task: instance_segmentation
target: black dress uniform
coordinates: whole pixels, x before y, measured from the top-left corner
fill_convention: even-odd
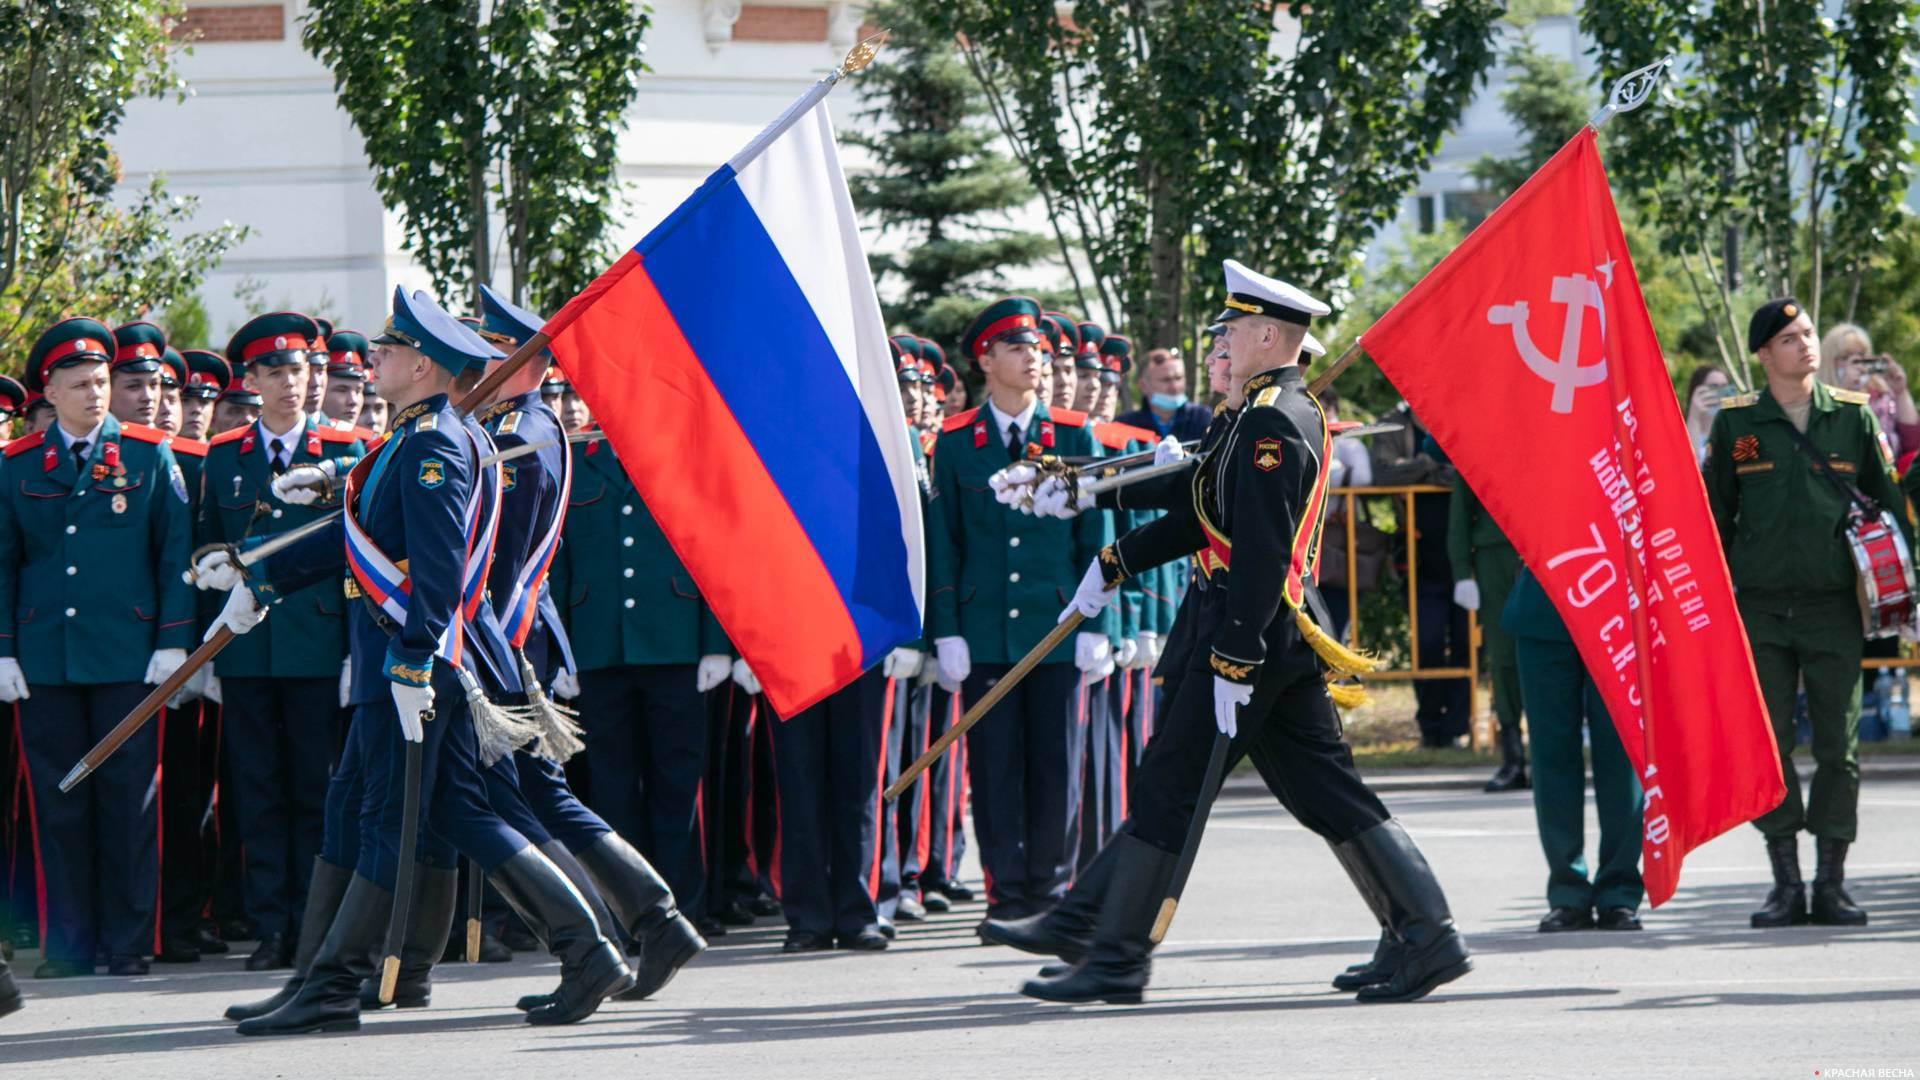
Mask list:
[[[223,698],[223,740],[230,783],[223,789],[234,802],[244,854],[244,897],[261,944],[246,963],[250,971],[290,966],[313,863],[320,850],[329,767],[336,756],[339,688],[346,651],[346,611],[351,599],[343,574],[281,597],[272,619],[227,646],[216,662]],[[262,421],[215,436],[206,455],[205,486],[196,538],[199,545],[237,543],[250,535],[285,531],[339,509],[338,496],[299,507],[275,498],[270,483],[289,468],[329,461],[343,478],[366,451],[354,434],[325,426],[304,413],[290,430],[275,434]],[[254,370],[308,361],[324,354],[316,323],[304,314],[276,313],[249,320],[232,339],[227,353]]]
[[[47,961],[39,975],[91,974],[97,949],[108,953],[114,973],[141,973],[154,946],[158,824],[154,791],[159,731],[145,726],[76,791],[62,795],[57,785],[74,763],[144,697],[164,650],[178,650],[175,668],[194,638],[194,599],[178,574],[189,556],[190,526],[184,481],[161,432],[103,415],[93,431],[74,436],[58,425],[7,445],[0,477],[0,656],[23,677],[28,693],[20,702],[20,728],[45,899],[42,940]],[[43,334],[29,355],[28,384],[38,390],[57,367],[107,361],[114,341],[104,326],[89,318],[68,319]]]

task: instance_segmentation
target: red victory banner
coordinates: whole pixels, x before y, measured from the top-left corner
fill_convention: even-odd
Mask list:
[[[1785,795],[1780,764],[1699,469],[1622,233],[1590,127],[1559,152],[1364,335],[1364,346],[1446,451],[1553,600],[1598,688],[1645,789],[1643,872],[1653,906],[1672,897],[1685,854],[1721,833],[1775,807]]]

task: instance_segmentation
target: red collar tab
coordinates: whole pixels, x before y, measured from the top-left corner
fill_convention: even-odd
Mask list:
[[[1054,427],[1050,420],[1041,420],[1039,427],[1039,435],[1040,445],[1045,449],[1052,450],[1055,445]]]
[[[120,467],[120,443],[116,440],[107,440],[102,447],[102,465],[109,469],[114,469]]]
[[[306,440],[306,451],[310,456],[318,457],[322,454],[320,434],[317,428],[309,427]]]
[[[43,455],[43,472],[52,472],[57,468],[61,451],[57,444],[58,440],[48,439],[45,443],[45,449]]]
[[[987,444],[987,424],[984,417],[977,420],[973,426],[973,436],[975,449],[985,448]]]
[[[256,439],[257,425],[248,427],[246,434],[241,441],[239,453],[243,455],[251,453],[255,447]]]

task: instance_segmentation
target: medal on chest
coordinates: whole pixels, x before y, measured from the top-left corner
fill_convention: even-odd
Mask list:
[[[111,509],[114,514],[121,514],[125,513],[128,507],[128,499],[126,493],[115,493],[112,497],[110,504]]]

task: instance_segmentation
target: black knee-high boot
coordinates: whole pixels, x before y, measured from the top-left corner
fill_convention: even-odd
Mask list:
[[[296,994],[288,1003],[268,1014],[242,1021],[237,1028],[239,1034],[253,1036],[289,1035],[317,1032],[357,1030],[360,1024],[359,986],[375,972],[374,954],[381,944],[391,913],[392,893],[355,874],[350,880],[337,912]]]
[[[414,875],[414,893],[408,909],[408,920],[400,955],[400,966],[392,1008],[421,1008],[431,1003],[431,967],[440,958],[454,919],[459,893],[457,868],[432,868],[417,865]],[[361,1008],[376,1011],[388,1007],[379,1001],[379,979],[370,977],[361,988]]]
[[[316,856],[313,865],[302,924],[293,960],[294,973],[274,995],[262,1000],[230,1006],[224,1012],[227,1019],[239,1021],[267,1015],[291,1001],[304,983],[306,974],[335,917],[353,874],[352,869],[339,867]]]
[[[533,847],[524,848],[489,874],[497,890],[530,926],[545,934],[548,950],[562,963],[562,980],[551,1002],[527,1013],[528,1022],[543,1025],[572,1023],[590,1016],[604,999],[631,987],[635,978],[617,949],[601,935],[591,908],[580,892],[546,856]]]
[[[1044,1000],[1075,1003],[1102,1001],[1118,1004],[1139,1003],[1149,978],[1152,924],[1167,894],[1177,857],[1124,832],[1110,842],[1113,864],[1089,950],[1068,972],[1058,977],[1027,980],[1020,992]]]
[[[1472,965],[1465,939],[1455,930],[1444,893],[1421,852],[1397,821],[1390,818],[1347,842],[1372,888],[1383,900],[1388,925],[1400,945],[1400,962],[1386,981],[1361,988],[1355,996],[1362,1003],[1391,1003],[1418,1000],[1439,986],[1470,972]]]

